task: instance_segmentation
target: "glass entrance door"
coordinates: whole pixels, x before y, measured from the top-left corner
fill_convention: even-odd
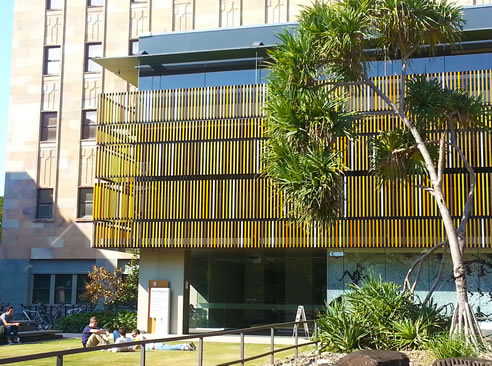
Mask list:
[[[289,250],[261,251],[214,251],[193,251],[191,256],[190,297],[190,329],[210,328],[215,329],[225,329],[249,327],[274,323],[294,321],[298,305],[304,305],[307,317],[311,319],[315,317],[315,313],[324,303],[326,296],[326,252],[306,250],[298,251]]]

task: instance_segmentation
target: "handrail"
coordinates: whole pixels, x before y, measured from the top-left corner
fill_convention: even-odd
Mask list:
[[[57,357],[57,366],[63,366],[63,357],[70,355],[79,354],[111,349],[128,347],[141,345],[141,360],[140,365],[145,366],[146,356],[145,345],[151,343],[199,339],[198,356],[198,366],[203,366],[203,339],[224,335],[230,335],[239,333],[241,337],[240,348],[240,359],[222,364],[220,366],[239,364],[244,365],[244,362],[271,355],[271,363],[273,364],[274,358],[274,354],[280,352],[295,348],[297,358],[299,345],[297,330],[294,334],[295,338],[295,345],[274,350],[274,330],[282,327],[306,324],[314,324],[314,333],[316,333],[316,323],[313,319],[308,321],[288,322],[234,330],[220,331],[182,336],[151,339],[99,346],[87,348],[82,348],[48,352],[0,359],[0,365],[49,358]],[[245,358],[244,355],[244,334],[268,329],[271,329],[271,350],[262,354]],[[300,344],[303,346],[317,344],[316,341]]]

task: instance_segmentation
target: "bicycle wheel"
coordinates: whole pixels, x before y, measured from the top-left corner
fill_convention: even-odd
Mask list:
[[[53,321],[51,317],[47,314],[40,314],[40,325],[42,329],[46,330],[50,329],[53,325]]]

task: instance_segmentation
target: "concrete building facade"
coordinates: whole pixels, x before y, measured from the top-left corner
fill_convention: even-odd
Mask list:
[[[308,4],[307,0],[292,1],[280,0],[85,0],[48,0],[44,1],[16,0],[14,25],[11,87],[6,168],[6,180],[2,244],[0,248],[0,287],[2,291],[0,302],[15,304],[29,304],[35,301],[53,304],[62,302],[77,303],[76,293],[80,291],[84,277],[95,263],[110,268],[123,265],[132,255],[117,252],[92,249],[90,243],[92,232],[92,191],[96,156],[95,127],[98,95],[105,91],[130,91],[136,88],[92,62],[89,58],[127,55],[138,51],[138,37],[144,34],[283,22],[295,19],[301,6]],[[67,295],[62,299],[56,295],[56,288],[64,288]]]

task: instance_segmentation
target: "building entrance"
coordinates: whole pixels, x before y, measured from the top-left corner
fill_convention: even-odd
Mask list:
[[[317,310],[325,303],[327,278],[326,273],[326,251],[306,250],[279,250],[273,251],[191,251],[189,329],[212,328],[224,329],[250,327],[266,324],[293,321],[298,305],[304,305],[308,319],[314,318]]]

